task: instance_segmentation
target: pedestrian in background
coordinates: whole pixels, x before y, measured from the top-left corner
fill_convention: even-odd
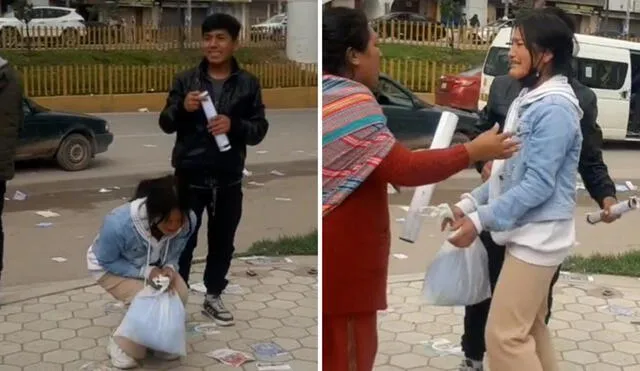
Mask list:
[[[23,126],[24,116],[22,107],[23,93],[19,75],[17,72],[7,61],[0,57],[0,278],[3,270],[4,246],[4,232],[2,218],[7,182],[13,178],[15,173],[15,158],[19,132]]]
[[[177,133],[172,156],[172,164],[180,181],[189,191],[191,208],[199,218],[196,229],[180,259],[180,275],[188,282],[193,254],[197,244],[197,232],[201,224],[203,212],[206,208],[208,221],[207,230],[208,247],[204,278],[206,293],[203,312],[221,326],[234,325],[234,316],[224,305],[221,296],[228,283],[226,277],[233,257],[235,234],[241,218],[243,194],[241,185],[246,156],[246,145],[258,145],[264,138],[268,129],[259,81],[256,77],[241,68],[233,54],[237,50],[241,25],[238,20],[228,14],[216,13],[206,18],[202,25],[202,44],[204,57],[198,66],[178,75],[169,93],[166,105],[159,118],[159,125],[165,133]],[[219,115],[208,121],[202,108],[199,96],[204,91],[208,92]],[[231,145],[230,150],[221,153],[213,136],[226,133]]]

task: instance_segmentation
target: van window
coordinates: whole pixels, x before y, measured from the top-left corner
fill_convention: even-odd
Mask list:
[[[509,56],[508,58],[509,48],[490,47],[486,60],[483,73],[490,76],[494,76],[506,75],[509,70]]]
[[[624,84],[627,74],[628,65],[625,63],[600,60],[583,58],[578,58],[573,62],[574,77],[578,79],[581,83],[590,88],[598,89],[619,90]]]

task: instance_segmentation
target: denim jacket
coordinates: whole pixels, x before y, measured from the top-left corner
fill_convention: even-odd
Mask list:
[[[564,78],[558,78],[561,87],[566,83],[566,92],[544,94],[529,103],[523,103],[516,114],[518,122],[515,134],[521,143],[521,151],[504,163],[504,171],[500,178],[499,197],[489,200],[491,179],[472,191],[471,195],[478,206],[476,213],[470,215],[471,219],[479,219],[482,230],[505,231],[530,223],[572,219],[575,207],[577,172],[582,140],[580,126],[581,110],[573,92]]]
[[[152,249],[159,249],[160,266],[168,266],[177,271],[179,258],[195,228],[196,222],[196,215],[190,211],[188,222],[174,235],[162,237],[159,241],[152,237],[146,213],[145,199],[138,199],[112,210],[105,218],[98,235],[89,249],[87,256],[89,271],[99,275],[106,272],[118,276],[134,278],[147,278],[153,263],[149,261]]]

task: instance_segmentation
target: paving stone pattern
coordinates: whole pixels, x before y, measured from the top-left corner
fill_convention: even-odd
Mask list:
[[[606,289],[596,283],[573,279],[562,278],[556,285],[552,318],[550,324],[561,371],[640,371],[640,325],[640,291],[640,287],[620,289]],[[464,311],[462,307],[437,307],[426,305],[421,297],[422,281],[413,280],[404,282],[390,283],[388,291],[389,310],[379,313],[379,346],[375,371],[419,371],[456,370],[462,358],[459,346],[462,332]]]
[[[317,276],[308,273],[311,266],[298,265],[294,263],[271,266],[250,266],[243,262],[233,261],[230,283],[240,285],[244,293],[223,295],[225,303],[236,317],[236,323],[234,327],[218,328],[220,333],[206,336],[195,332],[188,333],[188,355],[179,361],[165,362],[148,357],[144,362],[142,370],[165,369],[180,371],[257,370],[256,362],[246,363],[241,369],[223,365],[205,354],[221,347],[252,353],[251,344],[272,341],[290,353],[282,359],[295,371],[317,371]],[[0,307],[0,371],[29,370],[37,371],[82,370],[88,371],[109,370],[109,365],[106,348],[109,337],[119,324],[125,311],[106,310],[115,300],[97,285],[88,288],[75,290]],[[189,325],[212,322],[201,314],[203,294],[191,293],[187,307]],[[191,282],[201,282],[203,266],[195,264]],[[249,267],[256,275],[251,277],[246,273]]]

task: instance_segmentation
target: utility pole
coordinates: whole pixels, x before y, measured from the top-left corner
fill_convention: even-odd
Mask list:
[[[631,4],[631,0],[627,0],[626,13],[624,28],[624,32],[625,36],[628,36],[629,35],[630,27],[630,22]]]

